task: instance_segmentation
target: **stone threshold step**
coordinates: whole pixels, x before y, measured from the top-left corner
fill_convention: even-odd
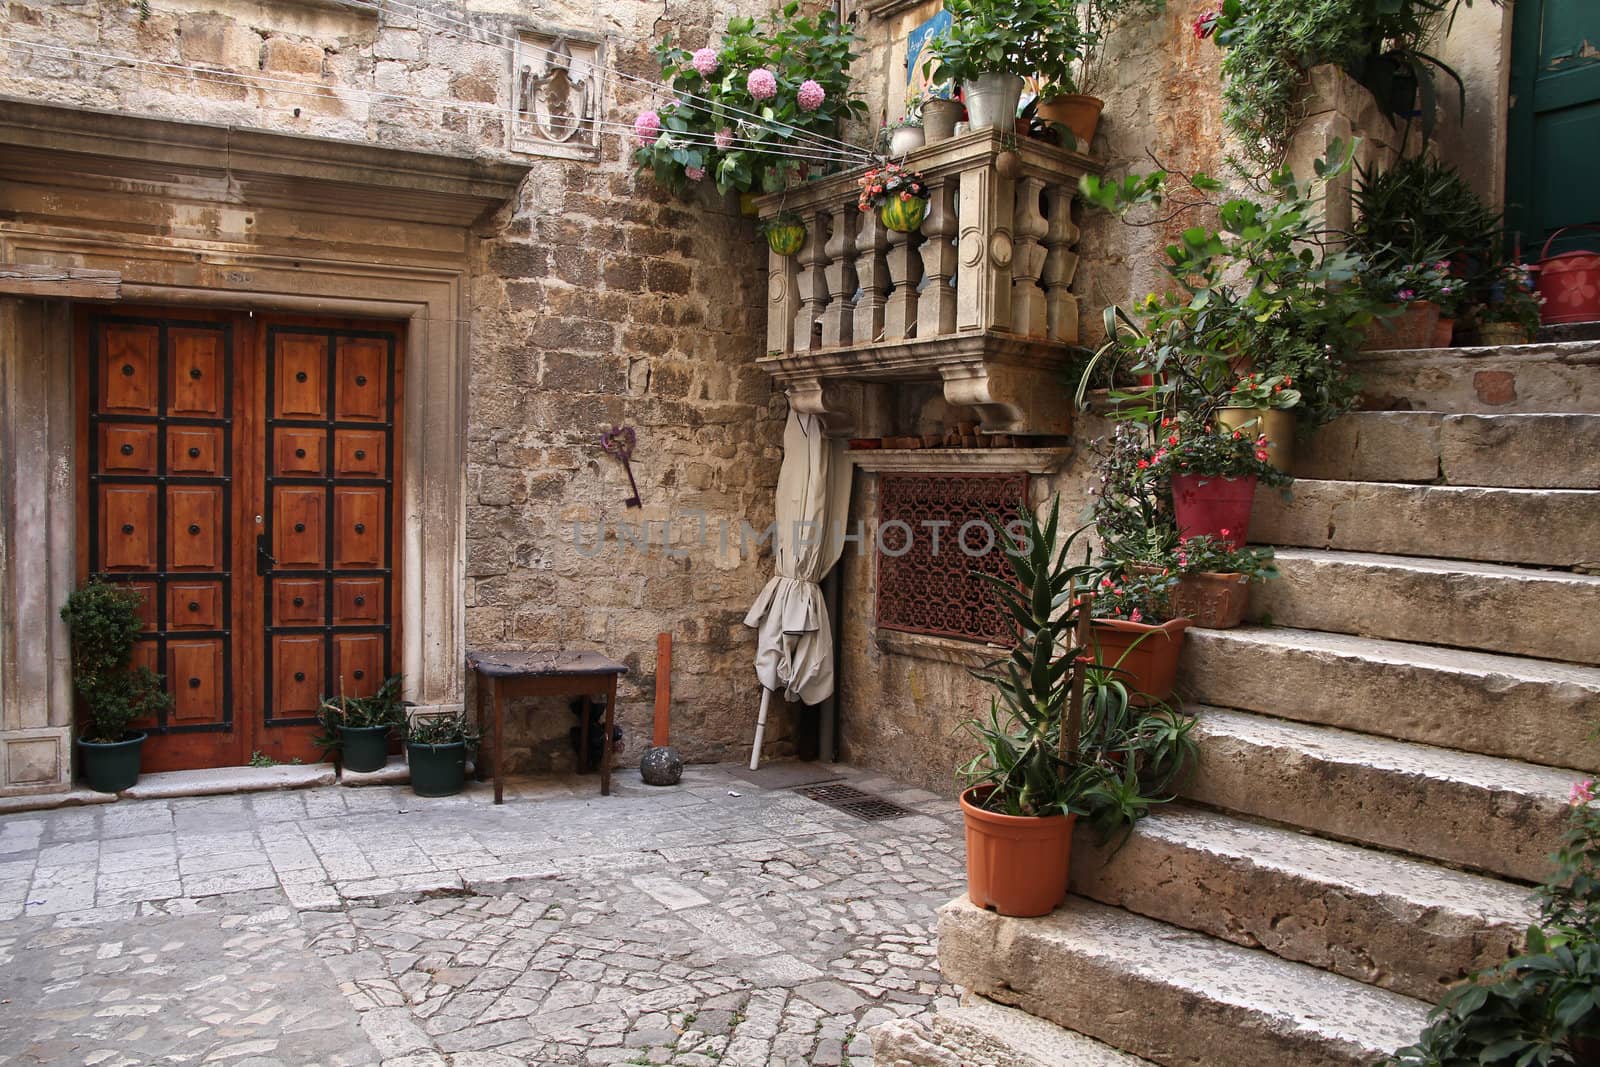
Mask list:
[[[1284,548],[1275,552],[1281,578],[1251,587],[1251,614],[1275,625],[1466,648],[1589,665],[1600,664],[1600,615],[1592,609],[1600,600],[1600,576],[1476,562],[1318,549]]]
[[[1427,1003],[1257,951],[1075,897],[1049,916],[1037,919],[1004,918],[978,908],[963,896],[939,910],[940,965],[947,979],[972,991],[1161,1064],[1293,1064],[1297,1067],[1362,1067],[1414,1040],[1426,1023]]]
[[[1074,841],[1072,890],[1082,896],[1410,996],[1434,1002],[1469,972],[1501,962],[1517,948],[1538,911],[1528,888],[1216,811],[1177,806],[1160,810],[1140,822],[1120,850],[1100,846],[1086,829]]]
[[[1425,557],[1574,568],[1600,562],[1600,550],[1593,533],[1600,524],[1600,489],[1532,489],[1301,479],[1282,490],[1264,489],[1256,493],[1251,526],[1251,540],[1264,544]]]
[[[1358,411],[1347,414],[1320,430],[1309,444],[1296,450],[1295,474],[1308,479],[1450,484],[1460,486],[1540,488],[1600,488],[1600,414],[1575,412],[1485,414],[1430,411]]]
[[[922,1016],[888,1021],[870,1031],[875,1067],[1151,1067],[1148,1061],[1118,1050],[1089,1037],[970,993],[957,1007]]]
[[[142,774],[135,785],[118,795],[130,799],[161,799],[316,787],[334,784],[336,779],[332,763],[303,764],[282,764],[265,767],[244,766],[148,773]]]
[[[1549,872],[1549,857],[1559,843],[1566,825],[1570,784],[1590,774],[1428,746],[1210,706],[1199,706],[1193,735],[1199,746],[1199,763],[1181,792],[1197,802],[1355,843],[1376,846],[1493,875],[1537,883]]]
[[[1297,629],[1248,627],[1225,630],[1196,629],[1185,637],[1181,691],[1198,701],[1426,744],[1561,767],[1600,766],[1600,738],[1595,737],[1595,710],[1600,707],[1600,668],[1392,640]]]

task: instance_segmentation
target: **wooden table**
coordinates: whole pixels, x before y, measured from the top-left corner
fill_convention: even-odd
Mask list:
[[[578,767],[581,772],[589,771],[589,732],[592,698],[606,697],[602,761],[600,769],[602,795],[609,796],[617,680],[628,668],[596,652],[563,650],[524,652],[468,652],[467,665],[477,676],[476,706],[480,725],[489,721],[483,712],[486,690],[492,703],[492,742],[495,804],[503,803],[503,781],[504,701],[520,697],[549,696],[579,697],[581,701]]]

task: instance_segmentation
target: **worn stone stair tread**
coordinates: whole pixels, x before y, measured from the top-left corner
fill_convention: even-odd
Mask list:
[[[1197,706],[1194,736],[1200,751],[1199,763],[1183,791],[1187,797],[1212,806],[1299,826],[1314,832],[1530,882],[1544,878],[1564,828],[1571,783],[1589,775],[1577,770],[1547,767],[1216,707]]]
[[[886,1022],[870,1031],[876,1067],[1151,1067],[1148,1061],[1019,1010],[970,994],[959,1006],[928,1015]]]
[[[1180,805],[1159,810],[1140,822],[1119,851],[1099,846],[1090,833],[1079,832],[1073,854],[1073,891],[1111,905],[1426,1000],[1437,1000],[1451,983],[1475,969],[1500,962],[1516,948],[1538,911],[1528,887],[1215,811]]]
[[[1002,917],[976,907],[964,895],[939,910],[940,963],[946,976],[958,985],[1164,1065],[1215,1064],[1221,1059],[1245,1064],[1363,1065],[1416,1039],[1427,1019],[1427,1003],[1128,912],[1075,897],[1049,916],[1027,920]]]
[[[1600,707],[1600,668],[1485,652],[1310,630],[1249,626],[1226,630],[1196,630],[1186,638],[1183,656],[1186,690],[1195,700],[1422,743],[1551,765],[1588,767],[1600,765],[1600,739],[1594,735],[1594,711]]]
[[[1299,479],[1286,489],[1257,491],[1250,534],[1257,543],[1438,558],[1568,567],[1600,563],[1600,549],[1593,532],[1600,524],[1600,489],[1541,489],[1415,484],[1392,482]]]
[[[1533,488],[1600,488],[1600,414],[1589,412],[1533,412],[1485,413],[1414,410],[1350,412],[1321,429],[1307,445],[1296,450],[1296,475],[1309,479],[1451,484],[1458,486]],[[1562,462],[1550,462],[1558,454]]]
[[[1600,344],[1590,340],[1497,347],[1471,347],[1419,350],[1394,350],[1358,353],[1349,361],[1362,386],[1362,406],[1373,410],[1435,410],[1490,413],[1600,412]]]
[[[1600,599],[1600,575],[1479,562],[1305,548],[1285,548],[1275,551],[1280,579],[1251,587],[1251,615],[1269,617],[1275,625],[1469,648],[1591,665],[1600,664],[1600,616],[1592,608]]]

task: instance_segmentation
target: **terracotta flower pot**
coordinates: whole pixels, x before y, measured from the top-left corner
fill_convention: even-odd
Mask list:
[[[1185,631],[1191,623],[1191,619],[1179,617],[1157,626],[1116,619],[1093,619],[1091,635],[1097,661],[1118,671],[1118,677],[1130,691],[1130,703],[1136,706],[1146,706],[1169,699],[1175,688],[1178,663]]]
[[[1427,348],[1432,344],[1439,317],[1439,307],[1427,301],[1416,301],[1407,305],[1399,315],[1376,320],[1368,325],[1361,351],[1401,350]]]
[[[977,806],[987,787],[976,787],[961,793],[960,804],[965,819],[969,896],[974,904],[1006,916],[1031,917],[1046,915],[1061,904],[1066,895],[1070,863],[1071,838],[1076,816],[1018,817],[986,811]]]
[[[1454,319],[1445,318],[1441,315],[1436,328],[1431,347],[1438,348],[1447,348],[1452,346],[1454,332]]]
[[[1037,114],[1045,121],[1065,125],[1073,134],[1077,142],[1076,151],[1087,153],[1096,132],[1105,101],[1095,97],[1078,94],[1067,94],[1037,105]]]
[[[1478,330],[1480,345],[1488,347],[1503,347],[1530,343],[1530,339],[1524,327],[1515,322],[1486,322],[1479,325]]]
[[[1255,474],[1241,477],[1218,477],[1190,474],[1175,474],[1171,478],[1176,522],[1181,538],[1208,535],[1227,542],[1236,551],[1247,543],[1251,512],[1257,481]]]
[[[1229,430],[1240,430],[1253,437],[1264,434],[1267,440],[1268,462],[1276,469],[1285,473],[1292,473],[1295,420],[1290,410],[1243,407],[1224,407],[1217,410],[1216,418],[1219,425]]]
[[[1246,575],[1232,572],[1203,572],[1182,576],[1172,594],[1173,611],[1179,616],[1190,619],[1195,626],[1212,629],[1228,629],[1240,625],[1247,610],[1249,598],[1249,583]]]

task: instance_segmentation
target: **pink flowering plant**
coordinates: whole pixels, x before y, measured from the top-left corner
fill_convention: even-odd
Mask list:
[[[859,179],[860,193],[858,197],[858,207],[863,213],[875,210],[892,199],[908,200],[927,197],[928,193],[926,182],[920,172],[912,171],[892,161],[882,166],[870,169]]]
[[[1226,539],[1207,535],[1199,535],[1179,539],[1173,550],[1168,567],[1179,577],[1204,573],[1245,575],[1251,582],[1271,580],[1280,576],[1274,561],[1274,549],[1264,546],[1250,546],[1234,549]]]
[[[1485,300],[1477,309],[1478,321],[1493,323],[1508,322],[1520,325],[1531,339],[1541,326],[1541,310],[1545,299],[1535,290],[1535,283],[1530,269],[1521,263],[1512,262],[1502,266],[1493,274]]]
[[[674,98],[652,109],[654,124],[642,113],[635,122],[634,162],[640,174],[649,174],[658,185],[684,195],[700,180],[709,178],[720,192],[773,192],[842,167],[843,161],[818,146],[841,135],[843,122],[866,116],[866,102],[852,91],[849,67],[855,56],[856,36],[831,10],[802,17],[798,3],[790,3],[760,22],[748,17],[732,17],[720,42],[691,51],[666,38],[654,49],[663,82]]]
[[[1361,276],[1361,287],[1379,303],[1405,306],[1424,301],[1441,304],[1455,294],[1459,282],[1450,275],[1448,260],[1397,264],[1388,270],[1368,271]]]
[[[1159,626],[1173,617],[1171,597],[1178,580],[1176,575],[1169,573],[1106,573],[1096,584],[1093,605],[1093,617]]]
[[[1156,429],[1152,450],[1147,458],[1140,461],[1145,469],[1168,475],[1184,474],[1211,477],[1241,477],[1256,475],[1266,485],[1284,485],[1293,480],[1268,463],[1269,454],[1265,435],[1253,436],[1241,430],[1230,430],[1210,422],[1201,422],[1190,416],[1180,416],[1166,421]]]

